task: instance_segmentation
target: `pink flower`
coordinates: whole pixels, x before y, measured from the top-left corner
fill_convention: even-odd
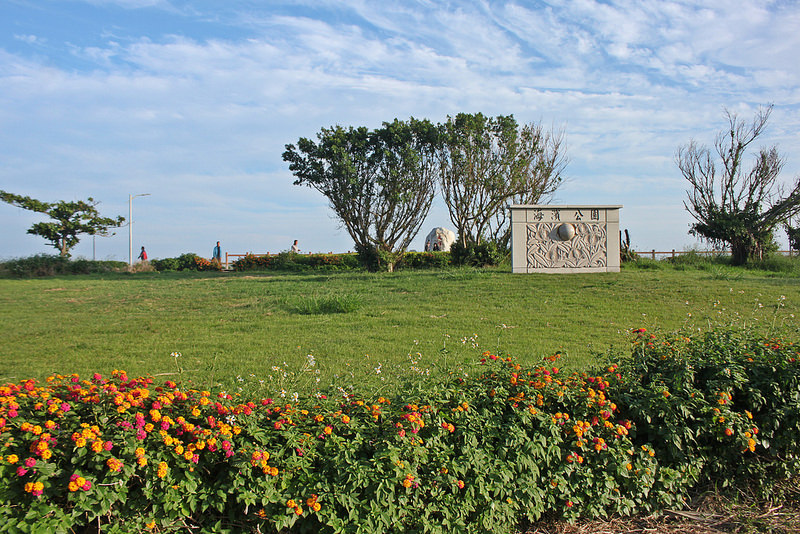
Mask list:
[[[70,406],[68,403],[64,402],[60,405],[60,408],[62,412],[66,412],[70,410]]]
[[[110,441],[106,441],[103,446],[106,451],[111,451],[113,447],[113,443]]]
[[[26,459],[24,463],[26,467],[32,468],[35,467],[37,461],[36,458],[30,457]]]
[[[18,476],[21,476],[19,477],[25,476],[28,472],[29,471],[22,466],[19,466],[16,471]]]
[[[80,488],[83,489],[85,491],[87,491],[91,489],[91,482],[87,480],[83,486]]]

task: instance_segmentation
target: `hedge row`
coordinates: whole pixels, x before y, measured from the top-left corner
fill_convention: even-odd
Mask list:
[[[262,270],[304,271],[305,270],[343,270],[360,269],[362,266],[356,253],[328,254],[302,254],[287,252],[263,256],[250,254],[235,261],[231,264],[232,268],[237,271]],[[415,269],[442,268],[451,265],[451,257],[449,252],[406,252],[397,267],[399,269],[408,268]]]
[[[565,374],[557,367],[558,353],[534,368],[525,368],[511,358],[485,353],[472,376],[430,381],[413,396],[389,399],[318,393],[302,401],[232,396],[226,392],[191,389],[171,381],[157,386],[151,378],[130,378],[120,370],[107,377],[53,376],[42,384],[29,380],[0,387],[0,519],[0,532],[63,532],[101,523],[104,532],[174,532],[190,529],[201,532],[508,532],[547,513],[572,518],[631,514],[681,505],[694,488],[712,481],[754,485],[767,491],[773,481],[797,475],[800,464],[800,367],[797,347],[782,340],[731,331],[657,336],[637,329],[630,355],[619,357],[593,372]]]
[[[38,277],[71,274],[84,274],[103,273],[123,270],[127,267],[127,263],[118,261],[98,261],[83,259],[72,259],[59,255],[39,254],[28,257],[11,260],[2,263],[2,270],[13,276],[20,277]]]
[[[182,271],[186,270],[203,271],[218,271],[222,269],[221,263],[215,261],[211,261],[201,257],[194,253],[184,253],[178,257],[153,260],[149,263],[159,272],[168,271]]]

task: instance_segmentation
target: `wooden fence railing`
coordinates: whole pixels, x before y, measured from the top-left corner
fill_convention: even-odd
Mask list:
[[[731,251],[678,251],[674,250],[668,251],[657,251],[655,249],[648,251],[633,251],[641,257],[649,257],[654,260],[669,257],[674,258],[679,255],[686,254],[713,255],[729,255]],[[778,251],[779,254],[791,256],[797,253],[791,250],[787,250],[785,251]]]

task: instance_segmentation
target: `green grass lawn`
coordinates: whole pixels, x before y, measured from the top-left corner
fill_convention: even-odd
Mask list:
[[[611,347],[627,350],[627,330],[640,327],[672,330],[685,326],[698,327],[735,322],[763,329],[778,325],[795,329],[800,302],[800,278],[761,271],[716,267],[708,269],[624,269],[622,273],[558,275],[519,275],[500,270],[457,269],[387,273],[343,272],[301,274],[247,273],[151,273],[68,276],[38,279],[0,279],[0,318],[3,334],[0,382],[43,377],[53,373],[105,374],[120,368],[132,375],[149,374],[194,381],[197,385],[221,384],[233,388],[243,386],[293,390],[352,383],[389,386],[403,373],[454,370],[485,350],[506,352],[529,364],[543,356],[563,350],[565,365],[574,368],[585,366]]]

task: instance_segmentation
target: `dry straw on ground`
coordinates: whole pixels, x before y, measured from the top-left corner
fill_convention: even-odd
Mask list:
[[[658,515],[579,522],[572,524],[562,521],[552,521],[544,520],[530,526],[523,534],[719,534],[752,534],[759,533],[782,534],[800,534],[800,478],[784,486],[784,498],[779,501],[758,501],[743,494],[736,500],[716,494],[700,495],[686,510],[667,510]]]

